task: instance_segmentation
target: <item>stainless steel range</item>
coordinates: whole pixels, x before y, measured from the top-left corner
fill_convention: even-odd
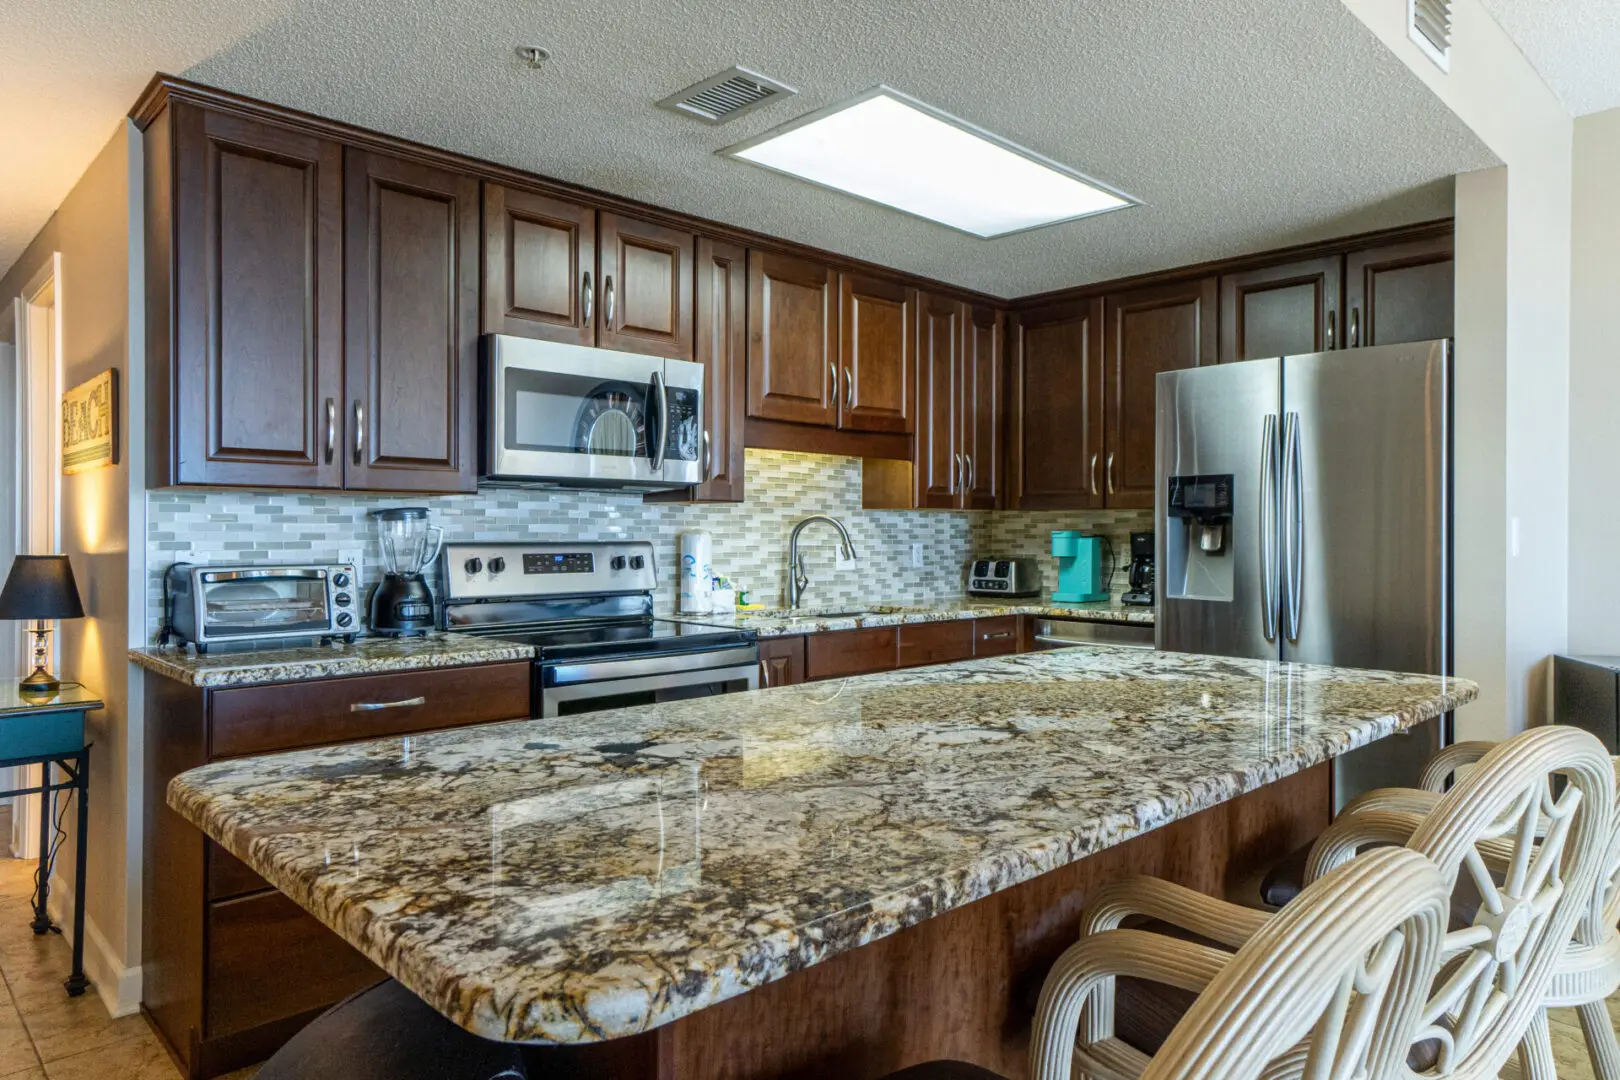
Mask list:
[[[441,625],[447,631],[481,634],[531,644],[536,648],[533,699],[546,717],[755,689],[759,684],[759,658],[755,632],[653,618],[653,593],[658,581],[654,547],[646,541],[565,543],[446,543],[440,553]]]

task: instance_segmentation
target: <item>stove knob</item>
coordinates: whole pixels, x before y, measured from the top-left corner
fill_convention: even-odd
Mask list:
[[[336,617],[335,621],[337,626],[341,628],[346,628],[352,625],[353,621],[353,616],[347,612],[341,612]]]
[[[489,562],[488,567],[491,574],[498,574],[504,571],[506,564],[504,558],[500,557],[494,557]]]
[[[613,571],[623,571],[626,567],[627,561],[625,556],[613,556],[610,562],[610,566]]]
[[[478,558],[474,557],[466,560],[464,564],[464,570],[469,575],[476,575],[482,571],[483,567],[483,562]]]
[[[630,567],[634,570],[641,570],[645,568],[645,560],[643,556],[638,555],[630,557]]]
[[[333,574],[332,581],[334,585],[339,588],[345,588],[349,585],[350,581],[348,574],[343,572],[338,572]]]
[[[352,598],[347,592],[340,592],[334,598],[334,603],[338,606],[349,606],[352,602]]]

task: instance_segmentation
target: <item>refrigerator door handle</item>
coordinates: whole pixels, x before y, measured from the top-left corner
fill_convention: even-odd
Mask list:
[[[1277,493],[1277,414],[1267,414],[1263,420],[1259,504],[1259,556],[1261,576],[1260,590],[1263,632],[1268,643],[1277,640],[1279,608],[1276,593],[1278,578],[1276,525]]]
[[[1284,594],[1285,632],[1288,641],[1297,643],[1299,636],[1303,579],[1303,548],[1302,471],[1299,412],[1288,412],[1284,420],[1283,479]]]

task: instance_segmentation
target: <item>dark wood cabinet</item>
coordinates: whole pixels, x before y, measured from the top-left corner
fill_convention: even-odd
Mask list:
[[[343,486],[340,403],[343,396],[342,146],[299,131],[181,103],[173,107],[166,125],[148,133],[153,195],[169,204],[153,208],[153,217],[173,215],[173,233],[154,229],[153,252],[166,272],[154,275],[154,287],[173,289],[171,337],[152,350],[151,377],[155,435],[148,457],[152,486],[188,484],[334,488]]]
[[[693,255],[696,238],[692,233],[603,211],[598,218],[598,252],[600,288],[597,342],[600,347],[690,361],[693,355]]]
[[[913,431],[914,385],[916,362],[915,319],[917,290],[890,281],[846,273],[840,275],[839,427],[846,430],[908,434]]]
[[[962,497],[962,387],[965,305],[945,297],[925,293],[918,306],[918,410],[913,465],[915,484],[912,504],[919,508],[953,509],[960,506]]]
[[[593,294],[595,277],[596,212],[592,207],[490,182],[483,190],[483,331],[584,345],[595,344],[595,319]]]
[[[963,491],[962,506],[967,509],[994,509],[999,506],[1002,494],[1002,433],[1005,321],[1001,311],[986,307],[973,307],[966,322],[962,361],[960,421],[966,475]]]
[[[806,640],[804,636],[785,637],[761,639],[758,644],[761,668],[761,688],[770,688],[800,684],[806,680]]]
[[[1104,423],[1103,380],[1103,303],[1100,297],[1027,312],[1018,319],[1010,388],[1011,448],[1008,469],[1010,507],[1018,509],[1082,509],[1102,507],[1104,495],[1101,468]]]
[[[836,273],[826,264],[755,249],[748,254],[748,416],[758,418],[834,427],[838,411],[835,370],[837,343]]]
[[[1453,236],[1449,231],[1434,237],[1353,251],[1345,256],[1346,344],[1352,347],[1395,344],[1454,336],[1454,269]]]
[[[697,294],[695,359],[704,364],[709,463],[707,481],[696,489],[697,500],[743,502],[745,490],[744,417],[746,400],[747,300],[746,251],[739,246],[701,237],[697,243]]]
[[[1155,440],[1157,374],[1216,362],[1216,279],[1205,278],[1184,282],[1148,286],[1108,295],[1105,302],[1106,334],[1104,354],[1107,413],[1103,469],[1105,507],[1152,509],[1156,485]]]
[[[479,185],[475,178],[395,157],[349,148],[345,163],[346,404],[350,428],[346,476],[349,487],[386,490],[473,491],[476,487],[476,421],[479,218]]]
[[[810,634],[806,640],[806,679],[813,680],[856,675],[889,670],[896,666],[897,627],[883,627]]]
[[[978,657],[987,657],[1011,654],[1021,651],[1020,624],[1024,617],[1017,615],[976,619],[973,625],[973,656]]]
[[[955,662],[971,658],[974,654],[975,620],[949,620],[951,621],[917,623],[903,625],[898,628],[896,666],[904,667]]]
[[[1223,275],[1220,279],[1220,363],[1322,351],[1342,347],[1340,311],[1343,263],[1343,256],[1334,255]]]

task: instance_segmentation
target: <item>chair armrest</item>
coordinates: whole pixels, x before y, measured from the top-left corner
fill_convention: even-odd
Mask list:
[[[1484,741],[1470,741],[1457,743],[1443,749],[1431,758],[1422,771],[1419,786],[1428,791],[1443,793],[1457,769],[1477,762],[1496,746],[1496,742]]]
[[[1395,809],[1356,809],[1352,803],[1320,836],[1313,847],[1306,868],[1304,880],[1307,886],[1334,869],[1347,863],[1363,848],[1378,845],[1404,847],[1424,821],[1427,814]]]
[[[1082,938],[1118,929],[1126,917],[1140,916],[1158,920],[1235,949],[1240,947],[1272,918],[1271,913],[1233,904],[1157,878],[1139,877],[1100,888],[1088,904],[1082,919]]]
[[[1143,979],[1197,993],[1203,991],[1232,957],[1219,949],[1143,931],[1115,929],[1088,936],[1062,953],[1044,982],[1037,1008],[1031,1039],[1031,1080],[1069,1080],[1083,1010],[1091,998],[1090,1009],[1111,1008],[1111,999],[1096,1001],[1095,991],[1111,989],[1114,977],[1122,976]],[[1091,1018],[1094,1026],[1100,1018],[1108,1029],[1112,1026],[1112,1016]]]

